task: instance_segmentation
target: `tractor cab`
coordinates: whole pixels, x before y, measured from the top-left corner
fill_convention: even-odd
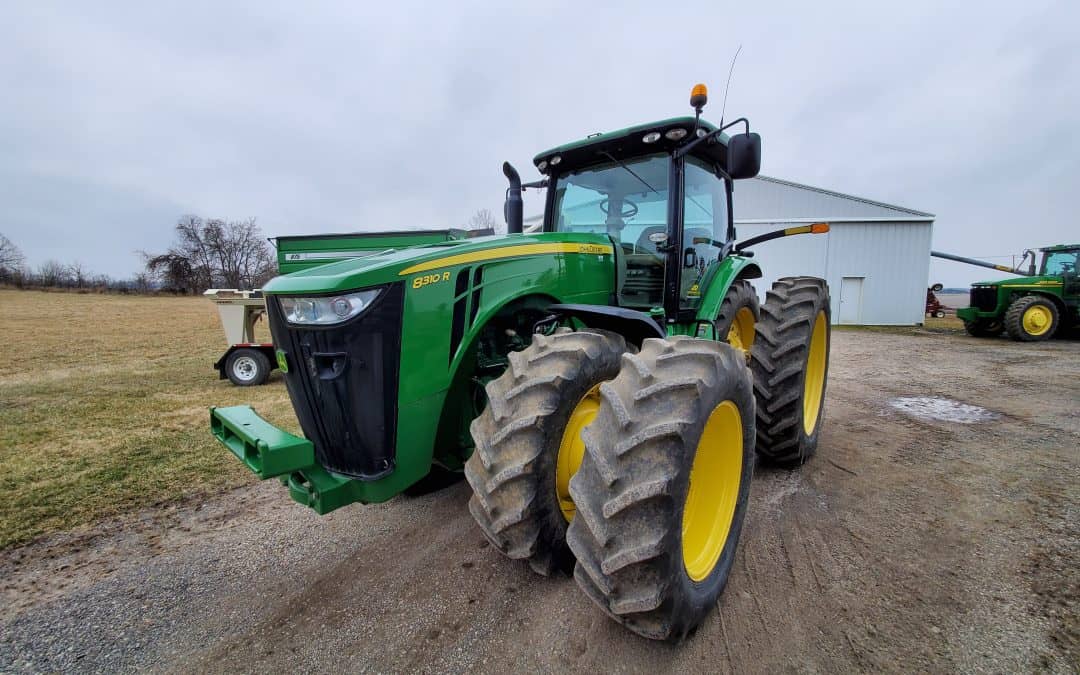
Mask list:
[[[547,178],[533,185],[548,187],[543,231],[554,233],[590,233],[608,235],[616,249],[615,305],[666,317],[668,322],[691,321],[700,305],[705,282],[716,270],[722,258],[733,252],[735,234],[731,201],[734,179],[754,177],[759,171],[761,147],[759,135],[749,133],[747,120],[738,120],[727,126],[745,124],[747,132],[731,136],[698,116],[669,119],[597,135],[543,152],[534,157],[534,165]]]
[[[1080,260],[1080,246],[1068,246],[1062,245],[1039,249],[1043,254],[1039,275],[1067,276],[1071,275],[1076,277]]]
[[[1059,245],[1040,249],[1043,254],[1039,272],[1040,276],[1053,277],[1060,277],[1062,281],[1063,295],[1066,302],[1074,307],[1080,303],[1080,245]]]

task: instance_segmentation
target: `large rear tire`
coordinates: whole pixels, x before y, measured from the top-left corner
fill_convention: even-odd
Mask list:
[[[557,333],[550,336],[534,335],[529,348],[509,354],[509,366],[504,374],[487,385],[488,406],[470,425],[476,449],[465,465],[465,474],[474,492],[468,507],[488,540],[510,558],[526,560],[540,574],[572,570],[573,558],[564,540],[568,521],[573,517],[574,504],[570,501],[568,484],[585,450],[579,433],[592,419],[598,406],[598,385],[617,376],[621,356],[628,348],[622,335],[596,330]]]
[[[828,360],[831,340],[830,299],[827,283],[822,279],[810,277],[791,277],[778,280],[767,294],[752,353],[751,363],[757,406],[757,450],[759,457],[770,463],[785,466],[800,466],[815,452],[820,432],[828,370]]]
[[[646,339],[639,354],[625,354],[618,378],[600,386],[601,406],[595,420],[584,432],[586,455],[569,488],[578,512],[568,529],[567,540],[577,559],[574,578],[588,596],[612,618],[645,638],[678,641],[690,633],[713,607],[730,574],[746,508],[754,462],[754,404],[751,379],[742,352],[719,342],[680,337],[668,340]]]
[[[1060,323],[1059,311],[1053,302],[1047,298],[1036,295],[1030,295],[1021,297],[1012,302],[1005,313],[1004,328],[1012,339],[1022,341],[1040,341],[1050,339],[1056,332]]]

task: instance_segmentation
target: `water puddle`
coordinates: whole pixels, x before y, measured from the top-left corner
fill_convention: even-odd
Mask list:
[[[951,399],[935,397],[899,397],[890,401],[890,406],[907,414],[920,419],[941,421],[965,424],[972,424],[994,420],[999,418],[1000,414],[981,407],[962,403]]]

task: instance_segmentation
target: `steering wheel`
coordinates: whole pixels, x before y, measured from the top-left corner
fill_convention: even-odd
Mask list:
[[[627,198],[623,198],[622,203],[621,212],[618,214],[621,219],[633,218],[639,211],[639,206]],[[610,200],[606,198],[600,202],[599,207],[606,217],[609,215]]]

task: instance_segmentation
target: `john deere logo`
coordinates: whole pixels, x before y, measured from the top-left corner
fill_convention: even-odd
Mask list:
[[[584,254],[597,254],[602,255],[610,252],[611,250],[609,246],[590,244],[582,244],[579,248],[578,252]]]

